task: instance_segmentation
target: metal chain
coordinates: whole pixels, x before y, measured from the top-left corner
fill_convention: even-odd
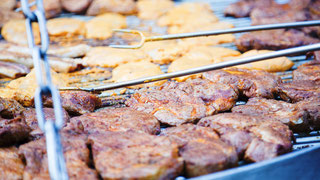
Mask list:
[[[49,171],[51,179],[56,180],[68,180],[68,176],[64,158],[63,153],[63,149],[60,138],[59,131],[62,127],[64,123],[62,112],[62,108],[59,93],[55,86],[53,85],[50,72],[50,67],[48,61],[46,52],[47,52],[49,45],[49,39],[46,26],[46,22],[42,0],[36,0],[36,4],[37,8],[35,11],[31,11],[28,4],[28,0],[21,0],[22,10],[26,18],[26,26],[28,42],[29,47],[32,51],[33,62],[36,73],[37,82],[39,87],[37,89],[35,93],[35,105],[37,116],[38,124],[41,130],[44,132],[46,140],[46,145]],[[43,102],[42,100],[43,96],[50,96],[52,97],[55,119],[46,119],[44,114],[43,107]],[[41,46],[36,46],[33,31],[32,22],[38,22],[40,31]]]

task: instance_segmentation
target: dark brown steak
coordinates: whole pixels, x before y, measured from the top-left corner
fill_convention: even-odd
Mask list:
[[[278,30],[260,31],[248,33],[244,34],[236,40],[236,45],[239,50],[244,52],[253,49],[260,49],[277,50],[295,47],[304,45],[313,44],[319,42],[319,39],[314,38],[307,35],[303,32],[296,30],[291,29],[289,30]]]
[[[320,82],[315,81],[301,80],[296,80],[289,83],[283,83],[279,85],[278,89],[280,97],[284,100],[289,102],[293,102],[293,103],[308,99],[314,97],[320,97]]]
[[[289,126],[292,131],[297,132],[306,132],[310,131],[314,129],[310,123],[310,118],[307,112],[299,108],[294,104],[288,103],[283,101],[279,101],[271,99],[257,98],[250,98],[246,104],[244,105],[237,106],[232,109],[232,112],[238,113],[268,117],[272,119],[278,120],[283,123]]]
[[[259,162],[260,161],[269,159],[290,151],[292,147],[291,140],[293,136],[292,133],[287,126],[283,124],[276,120],[272,119],[268,117],[264,118],[260,116],[249,115],[238,113],[224,113],[204,118],[199,121],[198,125],[202,126],[209,127],[218,132],[222,135],[232,132],[236,131],[245,132],[249,134],[252,138],[246,138],[242,136],[231,136],[228,138],[236,138],[240,141],[247,139],[247,141],[244,141],[247,146],[240,145],[240,149],[245,151],[244,159],[247,161]],[[259,151],[255,151],[257,146],[253,143],[259,144]],[[232,139],[228,142],[236,142],[236,140]]]
[[[72,134],[66,133],[61,133],[61,141],[63,146],[64,156],[66,162],[66,166],[68,171],[69,179],[77,180],[80,179],[86,180],[87,179],[98,179],[98,176],[95,170],[89,168],[90,159],[89,150],[86,143],[86,137],[79,135]],[[35,141],[32,141],[19,147],[19,154],[26,160],[26,165],[23,176],[23,179],[50,179],[48,168],[48,162],[47,155],[45,137]]]
[[[36,112],[34,108],[29,108],[27,109],[21,113],[22,118],[32,131],[30,133],[30,138],[33,139],[37,139],[41,137],[42,137],[43,133],[39,127],[38,124],[37,116]],[[54,120],[55,117],[53,108],[43,108],[43,110],[45,117],[46,120]],[[65,124],[68,122],[70,118],[68,114],[64,109],[63,111],[63,115]]]
[[[61,100],[62,107],[67,111],[72,114],[79,115],[91,112],[93,112],[96,108],[101,106],[101,100],[96,96],[90,93],[82,91],[66,91],[64,92],[60,92]],[[52,102],[52,98],[47,96],[44,100],[44,105],[48,107],[52,107],[53,103]]]
[[[228,168],[236,166],[238,161],[237,154],[233,147],[221,141],[216,133],[209,128],[198,126],[191,124],[185,124],[180,126],[168,128],[161,132],[160,136],[166,136],[173,142],[177,143],[179,146],[179,151],[185,163],[185,173],[187,177],[193,177],[202,175],[207,174],[218,171]]]
[[[226,16],[243,17],[248,17],[253,9],[259,7],[267,6],[268,7],[274,4],[275,4],[273,0],[239,0],[238,2],[231,4],[225,9],[225,12],[224,12]]]
[[[313,61],[306,63],[298,67],[297,69],[293,71],[293,80],[307,80],[316,81],[320,81],[320,61]]]
[[[217,70],[203,73],[203,78],[211,81],[215,83],[221,83],[230,85],[236,89],[239,90],[240,96],[251,97],[258,97],[273,98],[277,93],[276,88],[281,81],[280,77],[276,75],[269,73],[265,71],[257,70],[251,70],[236,68],[231,68],[223,70]]]
[[[88,113],[82,116],[74,117],[70,119],[70,123],[67,128],[82,133],[88,133],[90,134],[95,132],[112,131],[126,131],[130,130],[148,133],[151,134],[157,134],[160,130],[160,124],[154,116],[150,114],[134,110],[133,108],[123,107],[125,108],[108,109],[104,109],[97,112],[92,113]]]
[[[312,98],[296,103],[297,107],[302,110],[307,112],[309,116],[310,119],[309,122],[312,128],[312,130],[319,130],[320,128],[320,98]]]
[[[25,108],[16,101],[12,99],[1,98],[0,96],[0,117],[9,118],[11,118],[20,114],[24,109]]]
[[[93,134],[89,136],[89,142],[91,143],[95,167],[103,179],[173,179],[180,174],[183,165],[182,160],[178,155],[178,148],[176,144],[171,142],[168,138],[151,135],[144,133],[140,133],[129,131],[125,133],[121,132],[107,132],[99,134]]]
[[[23,179],[24,164],[23,163],[19,156],[18,151],[19,150],[15,147],[11,147],[7,148],[0,148],[0,171],[1,173],[0,180],[8,180],[6,179],[15,180],[19,180]]]
[[[3,146],[9,146],[22,142],[27,139],[29,135],[30,129],[26,124],[20,117],[17,117],[13,119],[4,119],[0,118],[0,147]]]

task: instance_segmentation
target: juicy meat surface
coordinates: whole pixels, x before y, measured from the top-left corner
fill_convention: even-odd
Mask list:
[[[228,168],[236,166],[238,161],[237,154],[234,148],[227,144],[222,142],[217,134],[209,128],[205,127],[198,126],[191,124],[185,124],[180,126],[168,128],[162,131],[160,135],[168,137],[171,141],[177,143],[179,147],[179,152],[185,163],[184,171],[187,177],[193,177],[211,173]]]
[[[126,15],[130,15],[136,13],[137,9],[136,5],[134,1],[135,0],[94,0],[90,5],[88,9],[87,10],[86,14],[90,16],[94,16],[105,13],[109,12],[118,13]]]
[[[244,160],[252,162],[257,162],[273,158],[281,154],[291,151],[292,146],[291,141],[293,135],[287,126],[276,120],[268,118],[264,118],[260,116],[249,115],[238,113],[224,113],[204,118],[199,121],[198,125],[202,126],[209,127],[218,132],[222,136],[239,131],[251,136],[251,138],[246,137],[242,136],[225,136],[225,138],[237,138],[235,139],[223,139],[236,146],[238,141],[242,141],[245,143],[238,148],[242,150],[238,152],[244,151]],[[259,143],[259,146],[255,145]],[[248,139],[245,141],[242,140]]]
[[[307,80],[316,81],[320,81],[320,62],[318,61],[312,61],[307,63],[306,63],[300,66],[295,70],[293,72],[293,80]]]
[[[212,83],[206,80],[196,79],[185,82],[178,83],[172,82],[168,82],[156,89],[143,89],[136,92],[126,103],[126,105],[140,111],[151,113],[162,123],[167,124],[172,126],[179,125],[189,122],[194,122],[207,115],[211,115],[218,112],[228,110],[232,108],[238,96],[237,92],[234,89],[227,85],[216,83]]]
[[[8,146],[16,144],[22,142],[27,139],[29,135],[30,129],[26,124],[20,117],[17,117],[13,119],[4,119],[0,118],[0,147],[3,146]]]
[[[11,118],[15,116],[20,114],[24,109],[25,108],[16,101],[12,99],[2,98],[0,96],[0,117]]]
[[[310,123],[310,118],[307,112],[298,108],[296,104],[287,103],[287,102],[270,99],[258,98],[250,98],[246,104],[244,105],[237,106],[232,109],[232,112],[236,113],[240,113],[250,115],[254,115],[267,117],[278,120],[283,123],[289,126],[292,131],[297,132],[306,132],[310,131],[314,129]]]
[[[112,131],[126,131],[130,130],[148,133],[149,134],[157,134],[160,130],[160,125],[156,118],[153,115],[135,110],[130,108],[125,107],[125,108],[108,109],[104,109],[97,112],[92,113],[88,113],[84,115],[76,117],[71,118],[68,127],[69,128],[75,131],[80,132],[91,134],[95,132]]]
[[[24,165],[18,154],[18,149],[15,147],[10,147],[8,148],[0,148],[0,171],[1,173],[0,180],[8,180],[6,179],[15,180],[21,180],[23,175],[24,167]]]
[[[96,96],[90,93],[82,91],[67,91],[63,92],[60,92],[61,100],[62,107],[71,114],[79,115],[87,113],[93,112],[96,108],[101,106],[101,100]],[[51,107],[53,106],[52,98],[48,97],[47,96],[44,100],[44,106]]]
[[[239,50],[244,52],[253,49],[260,49],[277,50],[289,48],[299,46],[311,44],[319,42],[319,39],[311,37],[307,35],[303,32],[296,30],[291,29],[289,30],[274,30],[253,32],[244,34],[237,39],[235,44]]]
[[[287,83],[283,83],[279,85],[277,89],[278,89],[279,94],[282,99],[289,102],[293,102],[293,103],[308,99],[314,97],[320,97],[320,82],[307,80],[294,80],[294,81]]]
[[[239,90],[240,96],[251,97],[258,97],[273,98],[277,93],[276,88],[281,81],[280,77],[276,75],[269,73],[265,71],[257,70],[251,70],[236,68],[232,68],[228,69],[222,70],[217,70],[203,73],[203,78],[211,81],[215,83],[219,82],[220,83],[231,85],[235,89]]]
[[[180,174],[183,165],[182,160],[178,155],[178,148],[176,144],[171,142],[168,138],[129,131],[125,133],[121,132],[107,132],[100,134],[93,134],[89,136],[89,141],[92,146],[93,158],[95,167],[103,179],[173,179]]]
[[[97,173],[93,169],[89,168],[90,159],[89,158],[89,150],[86,143],[86,137],[79,135],[72,134],[65,132],[61,134],[61,140],[63,147],[64,157],[66,162],[66,166],[68,171],[69,179],[84,179],[98,179]],[[35,141],[32,141],[19,147],[19,154],[25,159],[26,165],[23,175],[23,179],[50,179],[48,168],[48,162],[47,155],[45,137]]]
[[[233,16],[238,18],[241,17],[248,17],[253,9],[260,7],[264,7],[266,6],[268,7],[274,4],[275,4],[274,0],[239,0],[238,2],[231,4],[226,8],[224,14],[227,16]]]

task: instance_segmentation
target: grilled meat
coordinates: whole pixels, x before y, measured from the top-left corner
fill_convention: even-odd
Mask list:
[[[126,105],[140,111],[151,113],[162,123],[173,126],[183,124],[189,122],[194,122],[207,115],[211,115],[214,113],[228,110],[233,107],[238,96],[237,92],[228,85],[211,83],[205,80],[197,79],[179,83],[169,82],[165,84],[157,89],[143,89],[136,92],[126,103]]]
[[[278,91],[281,98],[286,101],[295,103],[296,102],[308,99],[309,98],[316,97],[320,97],[320,83],[319,81],[301,80],[295,80],[295,81],[288,83],[283,83],[278,86]]]
[[[30,133],[30,139],[38,139],[43,136],[43,132],[40,129],[38,125],[36,110],[32,108],[29,108],[27,109],[21,113],[21,116],[22,118],[32,131]],[[45,117],[46,120],[53,120],[55,119],[54,110],[55,109],[49,108],[44,108],[43,110]],[[63,115],[64,121],[65,123],[69,122],[70,117],[69,116],[67,112],[63,109]]]
[[[17,117],[13,119],[4,119],[0,118],[0,147],[3,146],[9,146],[14,145],[18,143],[22,142],[27,139],[29,135],[30,129],[26,124],[23,119],[19,118],[21,117]]]
[[[307,80],[316,81],[320,81],[320,62],[318,61],[312,61],[307,63],[306,63],[300,66],[295,70],[293,72],[293,80]]]
[[[234,131],[239,131],[245,133],[252,137],[250,138],[239,136],[225,136],[225,138],[237,138],[235,139],[230,139],[226,142],[235,143],[234,146],[238,144],[234,142],[242,141],[248,139],[240,147],[236,147],[245,151],[244,159],[247,161],[257,162],[273,158],[279,155],[290,151],[292,146],[291,141],[293,135],[287,126],[276,120],[259,116],[249,115],[237,113],[224,113],[204,118],[199,121],[198,125],[202,126],[209,127],[218,132],[221,136],[228,135],[229,132],[234,133]]]
[[[3,0],[0,2],[0,6],[1,12],[3,9],[12,10],[15,8],[17,2],[15,1],[17,0]]]
[[[320,61],[320,51],[315,51],[314,53],[313,51],[314,59],[314,60],[319,61]]]
[[[15,147],[11,147],[9,148],[0,148],[0,171],[1,173],[0,180],[8,180],[6,179],[15,180],[19,180],[23,179],[23,175],[24,165],[18,154],[18,149]]]
[[[270,99],[258,98],[250,98],[246,104],[247,105],[243,105],[237,106],[232,109],[232,112],[239,113],[244,113],[242,114],[270,117],[271,119],[275,119],[289,126],[292,131],[297,132],[307,132],[315,129],[308,113],[300,108],[298,108],[296,104],[287,103],[287,102]]]
[[[15,117],[15,116],[20,114],[24,109],[25,108],[16,101],[12,99],[1,98],[0,96],[0,117],[9,118]]]
[[[122,14],[127,15],[135,14],[137,12],[137,8],[135,3],[134,0],[93,0],[93,1],[87,10],[86,14],[90,16],[93,16],[109,12],[118,13]]]
[[[21,64],[12,63],[8,62],[4,62],[0,61],[0,78],[2,77],[17,78],[27,74],[30,72],[30,69],[27,67]]]
[[[93,0],[64,0],[59,2],[61,2],[61,4],[62,8],[67,11],[72,13],[76,13],[80,14],[85,12]]]
[[[236,40],[236,45],[239,50],[244,52],[253,49],[260,49],[277,50],[289,48],[299,46],[311,44],[319,42],[319,39],[318,39],[311,37],[300,31],[292,29],[288,30],[274,30],[253,32],[244,34],[241,37]]]
[[[269,7],[276,3],[273,1],[275,0],[241,0],[237,2],[229,5],[225,10],[225,12],[224,12],[226,16],[233,16],[238,18],[241,17],[248,17],[253,9],[257,8],[258,7]]]
[[[69,37],[73,37],[86,34],[85,33],[85,22],[81,20],[73,18],[57,18],[49,20],[48,20],[47,24],[48,34],[53,37],[62,36]]]
[[[173,142],[177,143],[179,147],[179,152],[181,156],[185,162],[185,173],[187,177],[193,177],[210,173],[232,167],[236,166],[238,158],[235,149],[219,140],[219,136],[213,131],[209,128],[197,126],[192,124],[186,124],[176,127],[168,128],[161,132],[161,136],[166,136]]]
[[[307,112],[309,116],[310,120],[309,121],[310,124],[313,129],[311,130],[319,130],[320,128],[320,98],[318,98],[314,97],[316,98],[312,98],[302,101],[301,101],[297,103],[296,104],[299,109]]]
[[[90,159],[89,158],[89,150],[86,144],[86,139],[84,136],[71,134],[66,132],[61,134],[61,141],[63,146],[64,156],[66,162],[66,166],[68,171],[69,178],[74,180],[79,179],[98,179],[98,176],[94,169],[89,168]],[[23,176],[23,179],[50,179],[48,168],[48,164],[47,153],[46,149],[45,138],[40,139],[35,141],[32,141],[19,147],[19,154],[26,160],[26,165]]]
[[[129,108],[125,107],[126,108],[104,109],[97,112],[91,113],[86,114],[81,116],[71,118],[68,128],[81,133],[82,132],[91,134],[95,132],[114,131],[126,131],[130,130],[148,133],[151,134],[157,134],[160,130],[160,125],[156,118],[152,115]]]
[[[258,97],[273,98],[277,93],[276,88],[281,81],[280,77],[276,75],[269,73],[265,71],[257,70],[251,70],[236,68],[228,68],[230,69],[212,71],[203,73],[203,78],[211,81],[215,83],[221,83],[230,85],[236,89],[239,90],[240,96],[251,97]]]
[[[93,156],[95,167],[98,171],[103,179],[172,179],[179,175],[182,169],[182,159],[178,157],[178,149],[176,144],[170,142],[169,138],[156,136],[129,131],[125,133],[119,132],[106,132],[102,134],[94,134],[89,136],[89,141],[92,145]]]
[[[174,3],[170,0],[147,0],[139,0],[137,3],[138,13],[138,17],[142,19],[153,20],[155,20],[162,16],[164,14],[169,10],[174,7]]]
[[[17,12],[12,11],[7,9],[4,9],[0,7],[1,11],[0,12],[0,27],[1,29],[4,25],[5,24],[9,21],[13,19],[23,19],[23,15]],[[0,4],[2,2],[1,0]]]

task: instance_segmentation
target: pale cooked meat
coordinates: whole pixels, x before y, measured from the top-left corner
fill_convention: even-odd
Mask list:
[[[23,111],[24,111],[24,107],[21,105],[16,101],[12,99],[9,99],[0,97],[0,115],[1,117],[10,118],[14,117],[18,115]]]
[[[0,180],[8,180],[6,179],[15,180],[21,180],[23,177],[24,165],[18,154],[18,149],[15,147],[11,147],[7,148],[0,148],[0,171],[1,173]]]
[[[125,133],[121,132],[106,132],[102,134],[94,134],[89,136],[89,142],[91,142],[95,167],[103,179],[173,179],[180,174],[183,164],[182,159],[178,157],[178,148],[176,144],[171,142],[168,138],[151,135],[143,133],[129,132]]]
[[[138,17],[142,19],[152,20],[156,20],[157,19],[167,12],[169,10],[174,7],[174,3],[170,0],[139,0],[137,3],[138,13]]]
[[[64,0],[59,2],[61,2],[62,9],[63,8],[65,10],[69,12],[74,13],[80,14],[85,12],[93,0]]]
[[[4,9],[9,10],[13,10],[15,7],[17,2],[15,1],[17,0],[3,0],[1,1],[0,2],[0,7],[1,11]]]
[[[54,56],[64,58],[77,58],[85,56],[89,51],[91,48],[91,47],[85,44],[78,44],[74,46],[59,47],[49,46],[52,48],[49,48],[47,53],[52,56]]]
[[[262,61],[255,62],[241,65],[236,66],[236,67],[241,68],[251,69],[262,70],[270,72],[276,72],[289,70],[294,64],[293,62],[286,57],[278,57],[280,58],[275,58],[269,59]],[[227,57],[223,59],[224,61],[229,60],[239,59],[242,58],[254,56],[262,54],[269,53],[273,52],[274,51],[266,50],[251,50],[244,53],[239,56],[233,57]]]
[[[38,139],[43,136],[43,133],[38,125],[36,110],[32,108],[29,108],[27,109],[21,113],[21,117],[29,127],[32,131],[30,133],[31,139]],[[45,117],[46,120],[55,120],[54,109],[50,108],[43,108],[43,110]],[[70,121],[69,120],[70,118],[67,112],[64,109],[62,110],[64,122],[65,124]]]
[[[285,83],[280,84],[277,89],[278,89],[279,94],[282,99],[289,102],[293,102],[293,103],[308,99],[314,97],[320,97],[320,82],[316,81],[304,80],[294,80],[293,82]]]
[[[86,22],[85,26],[86,30],[86,38],[91,39],[96,39],[103,40],[112,37],[112,30],[115,29],[119,29],[126,28],[127,26],[126,17],[119,14],[111,13],[107,13],[100,15],[93,18],[87,22]]]
[[[277,88],[278,84],[282,82],[281,81],[280,77],[274,74],[269,73],[265,71],[257,70],[252,70],[236,68],[230,68],[228,69],[211,71],[209,72],[203,73],[203,78],[211,81],[215,83],[222,83],[227,84],[232,86],[239,91],[241,96],[250,97],[257,97],[274,98],[277,93]]]
[[[13,78],[17,78],[27,74],[30,72],[30,69],[27,67],[21,64],[19,64],[7,62],[0,61],[0,77],[6,77]]]
[[[268,7],[274,4],[275,3],[274,0],[239,0],[238,2],[231,4],[225,9],[224,14],[227,16],[233,16],[238,18],[241,17],[247,17],[250,15],[251,11],[258,7]]]
[[[142,60],[144,60],[147,58],[145,53],[138,49],[139,50],[131,49],[117,49],[109,47],[96,47],[91,49],[83,59],[83,61],[88,64],[87,65],[91,66],[108,67],[115,67],[121,64],[124,64],[130,62],[134,62]]]
[[[87,113],[92,112],[97,108],[101,106],[101,99],[96,96],[96,95],[83,91],[61,91],[60,94],[62,107],[71,114],[78,115],[79,115]],[[53,106],[52,98],[50,97],[44,97],[44,98],[43,102],[44,106],[51,107]]]
[[[187,177],[193,177],[211,173],[228,168],[236,166],[238,158],[235,149],[219,140],[219,136],[213,131],[209,128],[198,126],[191,124],[185,124],[180,126],[176,127],[167,128],[161,132],[160,136],[164,136],[169,138],[173,142],[177,143],[179,147],[179,152],[181,156],[185,162],[185,173]]]
[[[151,134],[157,134],[160,130],[160,125],[156,118],[150,114],[142,112],[129,108],[118,108],[114,109],[104,109],[97,112],[92,113],[88,113],[84,115],[72,118],[71,119],[68,128],[78,132],[90,134],[97,132],[112,131],[126,131],[130,130],[148,133]]]
[[[47,24],[48,34],[51,36],[55,37],[59,36],[70,37],[82,35],[86,34],[85,33],[85,23],[84,21],[73,18],[57,18],[49,20],[48,20]]]
[[[244,105],[237,106],[232,109],[232,112],[253,115],[268,117],[279,121],[289,126],[292,131],[297,132],[307,132],[313,130],[314,128],[308,113],[300,109],[294,104],[288,103],[283,101],[279,101],[271,99],[257,98],[250,98],[246,104]]]
[[[293,80],[307,80],[316,81],[320,81],[320,62],[318,61],[312,61],[307,63],[306,63],[300,66],[295,70],[293,72]]]
[[[28,138],[30,130],[30,129],[23,120],[19,117],[17,117],[13,119],[2,119],[0,116],[0,147],[7,146],[16,145],[14,144],[20,143],[24,141]]]
[[[245,143],[247,146],[240,147],[245,151],[244,158],[246,161],[259,162],[265,160],[270,159],[287,152],[291,151],[292,146],[291,141],[293,135],[287,126],[278,121],[268,117],[266,118],[259,116],[249,115],[238,113],[224,113],[204,118],[199,121],[198,125],[202,126],[209,127],[216,131],[221,135],[229,134],[229,132],[240,131],[244,132],[251,136]],[[245,139],[244,137],[240,136],[237,137],[233,136],[229,136],[229,138],[235,138],[239,140],[239,141]],[[235,142],[238,140],[232,139],[227,142]]]
[[[79,135],[72,134],[68,133],[61,133],[61,140],[63,148],[64,156],[69,177],[69,179],[73,180],[84,179],[82,180],[91,179],[99,179],[96,171],[89,167],[90,161],[90,153],[86,143],[86,137]],[[48,168],[48,160],[47,155],[45,137],[35,141],[32,141],[19,147],[19,154],[25,159],[26,165],[23,175],[23,179],[50,179]]]
[[[1,9],[0,14],[0,27],[1,29],[4,25],[5,24],[9,21],[13,19],[23,19],[23,15],[17,12],[12,11],[7,9]],[[1,0],[0,2],[2,2]]]
[[[57,16],[62,12],[62,8],[61,5],[60,0],[43,0],[43,4],[45,12],[45,15],[47,19],[52,18]]]
[[[137,12],[137,8],[135,3],[134,0],[93,0],[86,13],[87,15],[92,16],[93,16],[109,12],[117,13],[127,15],[135,14]]]

